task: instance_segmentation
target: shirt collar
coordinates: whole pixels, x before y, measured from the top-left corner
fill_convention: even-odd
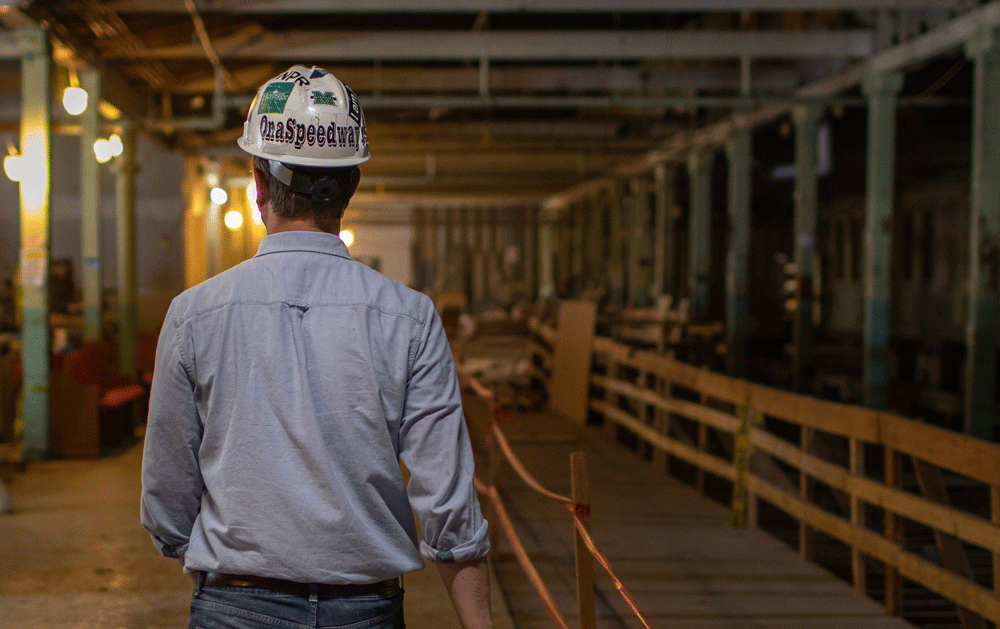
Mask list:
[[[289,231],[267,235],[262,239],[255,257],[273,253],[291,251],[302,251],[320,253],[351,259],[346,246],[338,236],[323,232],[301,231]]]

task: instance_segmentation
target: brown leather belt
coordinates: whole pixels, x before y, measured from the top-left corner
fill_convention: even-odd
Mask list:
[[[342,598],[372,595],[378,595],[384,598],[391,598],[400,592],[399,578],[390,579],[375,583],[365,584],[317,584],[303,583],[274,578],[211,572],[201,572],[200,585],[212,587],[230,587],[260,589],[294,595],[308,598],[314,593],[320,598]]]

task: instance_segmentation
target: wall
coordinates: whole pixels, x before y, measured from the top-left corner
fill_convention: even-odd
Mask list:
[[[137,176],[137,289],[139,329],[154,330],[160,325],[170,300],[183,289],[183,258],[176,253],[182,249],[181,232],[183,210],[180,192],[182,159],[179,153],[169,151],[140,133],[138,137],[136,163],[139,168]],[[51,206],[52,233],[51,238],[52,258],[72,258],[76,286],[81,287],[81,255],[79,207],[79,139],[73,136],[53,136],[51,150],[52,191]],[[20,248],[19,186],[0,175],[0,280],[14,277]],[[117,250],[115,228],[116,195],[113,162],[100,167],[103,285],[105,290],[117,288]],[[15,134],[0,135],[0,141],[19,142]]]

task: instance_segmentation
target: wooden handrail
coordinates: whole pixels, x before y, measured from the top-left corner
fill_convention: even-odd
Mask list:
[[[893,599],[904,576],[995,623],[1000,622],[1000,444],[983,441],[891,413],[820,400],[743,381],[688,365],[661,354],[638,350],[598,336],[591,346],[597,364],[603,363],[607,375],[590,374],[592,393],[589,408],[661,451],[685,461],[705,472],[746,486],[734,488],[734,508],[749,509],[758,497],[798,519],[806,532],[811,526],[851,546],[855,564],[862,553],[885,563],[893,583],[887,583],[888,599]],[[856,459],[864,442],[884,447],[886,452],[910,457],[988,486],[991,514],[984,518],[900,488],[892,470],[885,483],[865,476]],[[864,502],[885,510],[888,523],[903,517],[993,553],[995,589],[979,586],[966,575],[956,573],[905,550],[893,535],[895,524],[884,535],[865,526],[859,514]],[[731,461],[672,436],[665,424],[652,425],[645,410],[634,413],[626,409],[650,407],[697,422],[701,435],[707,428],[731,435],[737,446]],[[799,471],[799,494],[775,485],[753,469],[748,449]],[[850,464],[841,465],[824,459],[807,443],[816,432],[847,438],[852,454]],[[843,494],[854,515],[848,520],[813,503],[806,486],[816,480]],[[798,427],[805,444],[794,444],[770,432],[752,419],[768,416]],[[671,397],[670,390],[675,384],[699,395],[700,403]],[[712,399],[730,403],[734,409],[732,415],[704,402]],[[640,372],[634,383],[620,378],[624,368]],[[896,611],[896,601],[887,600],[887,610]],[[854,570],[856,580],[863,580],[863,570]],[[734,522],[747,521],[734,514]],[[649,377],[658,384],[648,387]]]

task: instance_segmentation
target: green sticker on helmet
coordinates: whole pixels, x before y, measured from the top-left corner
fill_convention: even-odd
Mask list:
[[[328,105],[335,106],[337,102],[336,96],[331,92],[312,91],[312,98],[315,105]]]
[[[257,114],[276,113],[283,113],[288,99],[295,85],[295,82],[273,82],[267,86],[260,98],[260,102],[257,109]]]

